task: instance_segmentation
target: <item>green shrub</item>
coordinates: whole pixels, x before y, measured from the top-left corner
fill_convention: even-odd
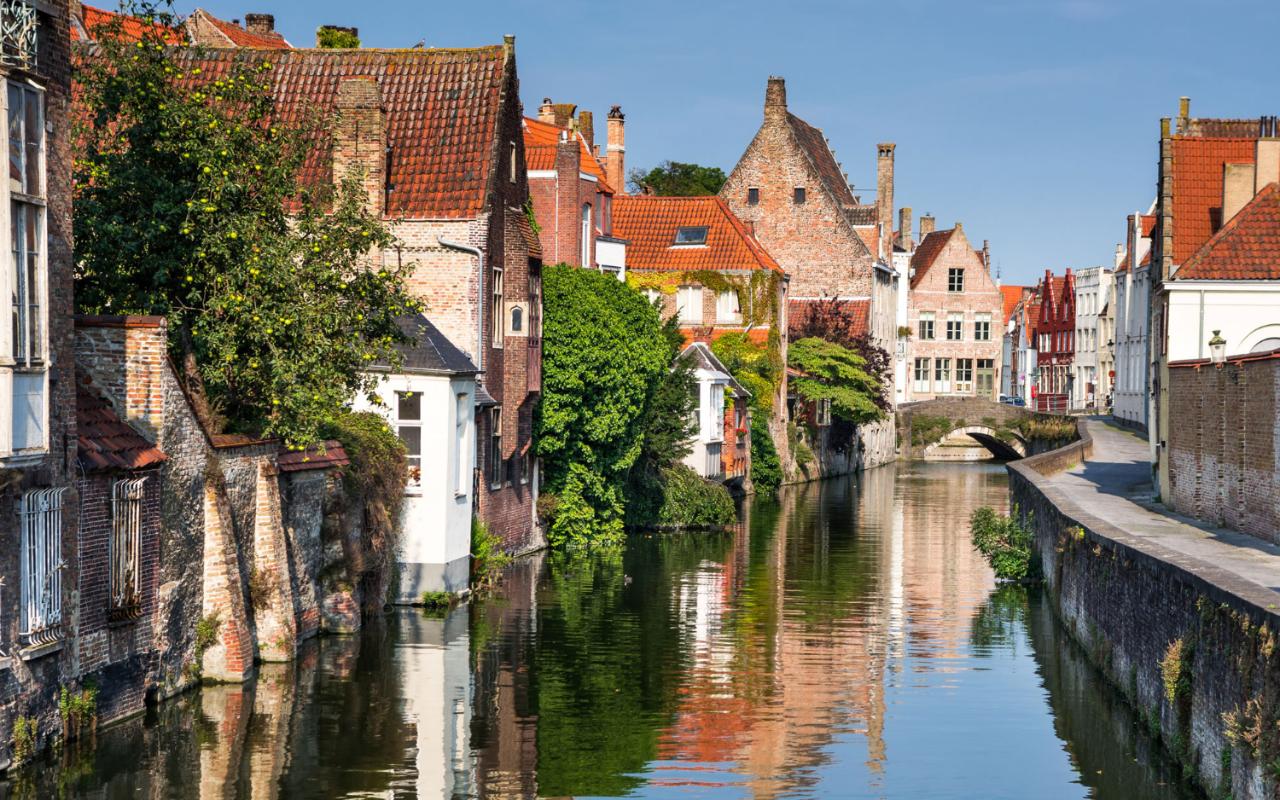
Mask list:
[[[505,568],[511,561],[511,557],[502,548],[501,540],[496,535],[491,533],[485,523],[477,517],[473,517],[471,529],[471,553],[472,557],[471,574],[472,589],[480,589],[492,586],[498,579]]]
[[[321,26],[317,31],[317,47],[324,49],[358,49],[361,45],[361,41],[357,35],[348,30],[327,26]]]
[[[755,493],[767,496],[775,494],[782,481],[782,468],[776,448],[768,427],[768,420],[763,415],[753,415],[751,421],[751,455],[750,474]]]
[[[686,465],[677,465],[662,471],[663,502],[658,515],[658,523],[664,527],[696,528],[701,529],[720,528],[736,522],[736,513],[733,501],[726,488],[721,484],[704,479]]]
[[[977,550],[985,556],[999,580],[1021,582],[1038,579],[1032,548],[1032,534],[1017,520],[999,514],[989,507],[982,507],[973,512],[970,520],[972,541]]]

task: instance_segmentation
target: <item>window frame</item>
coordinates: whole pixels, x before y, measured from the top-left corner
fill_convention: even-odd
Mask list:
[[[421,391],[411,388],[394,390],[395,403],[392,408],[392,422],[396,434],[406,449],[406,493],[415,494],[421,491],[423,485],[422,476],[424,419],[423,396]],[[402,433],[402,429],[413,429],[417,430],[418,450],[417,456],[411,453]],[[402,405],[406,399],[416,401],[418,411],[416,419],[401,416]]]
[[[115,481],[112,487],[112,530],[108,548],[110,569],[109,584],[109,612],[113,619],[131,618],[140,614],[142,605],[141,544],[147,475],[139,478],[126,478]]]
[[[62,639],[62,571],[64,567],[62,510],[66,487],[31,490],[23,494],[18,502],[19,528],[20,593],[19,606],[19,639],[25,644],[36,645],[54,642]]]
[[[581,210],[581,229],[580,256],[580,266],[587,268],[593,266],[591,258],[592,246],[592,240],[594,236],[593,219],[594,215],[591,203],[583,203]]]
[[[747,205],[754,206],[759,204],[760,196],[760,191],[758,187],[748,187],[747,194]]]
[[[963,313],[949,313],[946,320],[946,341],[953,342],[964,342],[963,333],[964,317]]]
[[[970,358],[956,358],[954,366],[955,371],[954,390],[957,393],[972,394],[974,387],[974,360]]]
[[[964,293],[965,269],[961,267],[949,267],[947,277],[947,291],[950,293]]]
[[[470,411],[470,397],[468,393],[462,392],[455,395],[455,434],[454,438],[455,454],[455,482],[454,491],[455,497],[465,497],[471,492],[473,481],[466,463],[473,450],[469,447]]]
[[[504,484],[504,460],[502,454],[502,438],[503,434],[502,415],[502,405],[496,405],[490,408],[489,419],[487,472],[486,479],[491,491],[501,490]]]
[[[696,284],[686,284],[678,287],[677,294],[676,312],[679,323],[692,326],[703,324],[703,286]],[[692,313],[686,314],[686,308],[694,309]],[[687,298],[685,292],[690,293]]]
[[[917,393],[930,393],[932,385],[931,377],[932,375],[932,360],[928,357],[915,357],[913,365],[913,391]],[[920,377],[923,370],[923,378]]]
[[[931,311],[920,312],[918,319],[918,336],[921,341],[934,341],[936,336],[936,320],[935,313]],[[927,335],[925,326],[926,322],[928,324]]]
[[[798,186],[793,188],[793,205],[801,205],[807,203],[807,194],[806,187],[802,186]]]
[[[504,324],[505,320],[504,305],[504,268],[494,263],[492,267],[491,282],[491,315],[493,320],[492,331],[492,346],[496,349],[503,349],[505,338]]]
[[[677,226],[672,242],[672,247],[700,247],[708,245],[709,226]],[[681,237],[692,237],[683,239]]]
[[[935,394],[949,394],[952,390],[952,359],[948,357],[940,357],[934,359],[934,378]]]
[[[979,313],[975,315],[974,326],[974,337],[975,341],[987,342],[991,340],[991,331],[992,315],[988,313]]]
[[[741,299],[737,292],[732,289],[718,292],[716,298],[716,320],[717,324],[736,325],[741,325],[743,321],[741,306]],[[726,313],[724,308],[726,300],[731,301],[733,310]]]

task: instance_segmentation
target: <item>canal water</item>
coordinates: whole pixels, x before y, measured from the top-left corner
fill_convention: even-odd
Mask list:
[[[1039,593],[997,584],[969,543],[966,518],[976,506],[1007,506],[1006,473],[998,466],[912,463],[884,467],[857,478],[787,489],[777,502],[750,502],[733,534],[637,537],[624,551],[587,556],[545,555],[514,564],[498,594],[436,617],[404,609],[356,637],[332,637],[309,644],[295,665],[264,665],[255,684],[192,692],[54,756],[0,785],[0,797],[156,798],[751,797],[949,798],[1193,798],[1139,722],[1069,640]]]

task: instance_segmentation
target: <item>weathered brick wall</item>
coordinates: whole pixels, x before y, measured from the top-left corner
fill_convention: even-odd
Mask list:
[[[1219,369],[1204,363],[1189,366],[1171,365],[1169,371],[1170,432],[1168,442],[1171,487],[1170,504],[1178,512],[1218,525],[1232,528],[1274,543],[1280,543],[1280,467],[1277,463],[1277,452],[1280,448],[1280,429],[1277,425],[1280,393],[1280,358],[1272,356],[1231,362]]]

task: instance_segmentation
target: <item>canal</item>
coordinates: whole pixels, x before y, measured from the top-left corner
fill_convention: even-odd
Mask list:
[[[1006,798],[1191,798],[1143,727],[1070,642],[1037,592],[998,586],[968,542],[967,516],[978,505],[1007,506],[1007,482],[1002,466],[912,463],[887,466],[857,478],[787,489],[777,502],[748,502],[733,534],[638,537],[622,552],[585,556],[543,555],[514,564],[498,594],[439,616],[401,610],[359,635],[310,642],[294,665],[264,665],[252,686],[208,687],[168,702],[142,717],[98,732],[94,741],[51,756],[0,785],[0,797],[175,798],[707,797]]]

